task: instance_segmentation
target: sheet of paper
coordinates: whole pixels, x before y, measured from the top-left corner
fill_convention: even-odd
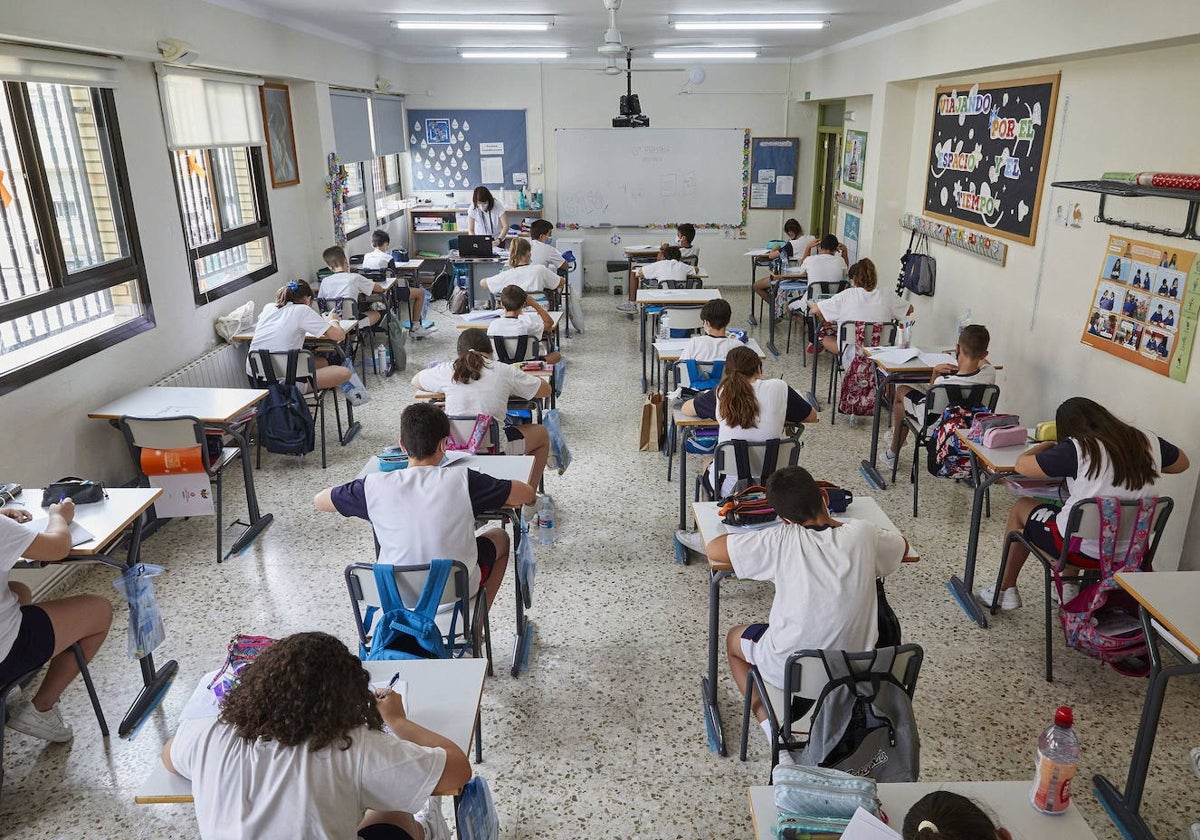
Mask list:
[[[899,365],[910,361],[916,359],[921,355],[919,350],[912,348],[888,348],[872,354],[872,357],[878,361],[891,365]]]
[[[513,186],[526,186],[528,183],[528,174],[525,172],[513,172]]]
[[[502,314],[500,309],[495,309],[491,310],[472,310],[460,315],[464,321],[474,322],[484,321],[499,317]]]
[[[481,157],[480,161],[481,169],[481,179],[484,184],[504,184],[504,179],[503,158],[499,156],[492,157]]]
[[[474,456],[465,450],[453,450],[445,453],[443,458],[439,465],[443,467],[448,466]]]
[[[777,195],[791,195],[793,191],[793,176],[777,176],[775,180],[775,190]]]
[[[483,142],[479,144],[479,151],[481,155],[504,155],[504,142]]]
[[[69,526],[73,547],[93,540],[95,536],[75,520]],[[40,514],[31,512],[36,517],[27,523],[27,527],[39,533],[44,533],[49,525],[49,519],[47,510],[41,510]]]
[[[406,714],[411,705],[408,699],[408,683],[404,680],[398,680],[391,688],[392,692],[400,694],[404,702]],[[376,681],[370,683],[370,688],[374,694],[389,687],[390,678],[386,680]]]
[[[953,355],[945,353],[929,352],[921,351],[919,355],[920,360],[931,367],[941,364],[946,364],[957,365],[957,360]]]
[[[757,208],[766,207],[769,193],[769,184],[756,183],[751,185],[750,196],[750,206]]]
[[[858,808],[847,825],[845,830],[842,834],[842,840],[900,840],[902,835],[862,808]]]
[[[776,179],[776,173],[774,169],[763,169],[758,170],[756,182],[762,184],[768,184],[773,183]]]
[[[161,488],[164,492],[154,503],[155,515],[160,518],[183,517],[207,515],[213,515],[215,511],[211,481],[206,473],[184,473],[168,475],[149,476],[148,480],[151,487]]]

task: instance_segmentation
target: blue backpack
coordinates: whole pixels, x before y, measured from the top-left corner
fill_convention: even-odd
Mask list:
[[[364,624],[370,629],[376,611],[383,613],[371,639],[369,651],[360,645],[360,658],[368,661],[449,658],[450,654],[436,620],[441,597],[453,566],[452,560],[436,559],[431,562],[428,576],[416,607],[411,609],[405,607],[396,585],[393,565],[376,563],[373,569],[381,606],[367,608]],[[448,637],[454,638],[458,612],[456,608],[451,620]]]
[[[262,446],[270,453],[301,456],[312,452],[315,447],[315,421],[295,381],[298,358],[298,351],[293,351],[289,355],[284,381],[277,379],[269,351],[260,349],[261,369],[266,380],[264,384],[268,392],[260,406],[258,420],[258,433]]]

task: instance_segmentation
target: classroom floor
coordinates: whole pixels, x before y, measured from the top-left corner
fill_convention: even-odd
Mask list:
[[[769,754],[761,730],[751,731],[749,762],[735,758],[742,703],[723,663],[719,691],[731,758],[709,753],[700,711],[699,679],[705,667],[708,577],[702,563],[674,564],[671,538],[677,517],[677,484],[665,482],[665,461],[656,454],[635,451],[640,404],[636,323],[613,311],[614,299],[597,292],[584,297],[587,332],[564,342],[569,369],[560,408],[575,462],[563,477],[548,473],[546,483],[557,504],[557,544],[538,549],[539,567],[532,617],[537,626],[530,669],[516,680],[507,675],[513,624],[510,575],[492,613],[498,674],[484,688],[485,762],[477,768],[493,788],[505,838],[751,838],[746,787],[767,782]],[[124,656],[126,611],[111,585],[113,571],[95,566],[72,582],[71,591],[107,594],[118,608],[113,632],[92,667],[114,736],[101,741],[82,686],[71,686],[61,705],[77,736],[72,744],[51,745],[8,731],[0,835],[6,838],[196,838],[191,805],[136,806],[132,799],[200,674],[220,665],[231,634],[324,630],[352,642],[353,626],[341,573],[345,563],[372,557],[371,530],[362,522],[313,513],[311,498],[321,487],[353,479],[367,456],[396,441],[399,414],[413,392],[406,378],[370,379],[374,401],[360,411],[364,432],[344,450],[333,445],[328,469],[269,454],[256,478],[261,504],[277,521],[244,555],[214,564],[212,518],[172,523],[145,543],[142,559],[167,567],[155,585],[169,634],[156,656],[180,660],[178,680],[132,741],[115,737],[116,723],[133,697],[137,668]],[[1042,679],[1040,578],[1032,572],[1024,587],[1027,608],[997,617],[986,632],[969,623],[943,585],[961,567],[971,498],[963,485],[928,478],[922,482],[921,517],[913,520],[908,483],[871,494],[856,468],[868,449],[869,426],[829,425],[827,409],[819,426],[806,430],[802,463],[818,476],[874,496],[923,558],[888,579],[888,595],[903,624],[904,640],[922,643],[926,656],[914,703],[922,740],[922,781],[1030,779],[1036,738],[1059,704],[1072,704],[1084,749],[1075,800],[1099,838],[1118,836],[1090,792],[1090,776],[1100,771],[1123,785],[1145,683],[1122,677],[1056,642],[1056,683]],[[1200,814],[1200,784],[1187,763],[1187,750],[1200,742],[1200,682],[1183,680],[1169,689],[1142,812],[1160,838],[1178,838]],[[722,592],[722,626],[765,620],[773,592],[768,585],[727,581]],[[452,355],[457,333],[448,315],[437,314],[442,328],[432,339],[409,346],[409,370]],[[980,544],[983,575],[994,574],[1008,499],[998,492]],[[765,364],[767,376],[783,375],[803,392],[809,377],[794,346],[792,355]],[[736,326],[744,325],[747,291],[731,289]],[[229,483],[227,512],[243,512],[236,476]]]

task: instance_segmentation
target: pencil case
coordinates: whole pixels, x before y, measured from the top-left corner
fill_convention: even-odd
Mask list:
[[[1024,444],[1027,440],[1028,430],[1022,426],[992,427],[983,433],[981,443],[988,448],[999,448]]]
[[[1035,428],[1034,436],[1035,440],[1040,442],[1047,441],[1058,441],[1056,425],[1056,421],[1045,421],[1037,424]]]
[[[984,433],[993,428],[1016,426],[1020,423],[1019,415],[987,412],[976,412],[973,416],[971,426],[967,436],[971,439],[977,441],[982,441]]]

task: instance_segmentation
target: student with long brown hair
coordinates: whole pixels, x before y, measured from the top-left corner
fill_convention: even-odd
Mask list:
[[[1021,532],[1036,546],[1055,556],[1059,555],[1071,510],[1080,500],[1100,496],[1132,501],[1154,495],[1154,484],[1161,474],[1182,473],[1190,464],[1185,452],[1152,432],[1126,424],[1096,402],[1084,397],[1072,397],[1062,403],[1055,414],[1058,442],[1039,442],[1017,458],[1016,473],[1031,478],[1065,478],[1068,496],[1061,506],[1020,497],[1008,515],[1006,530]],[[1009,548],[999,603],[1001,610],[1019,609],[1021,602],[1016,583],[1029,552],[1016,541]],[[1096,540],[1084,540],[1078,549],[1083,556],[1098,558],[1100,548]],[[990,606],[994,593],[994,585],[977,589],[976,598]],[[1078,592],[1077,585],[1064,585],[1063,598],[1067,602]]]
[[[445,394],[445,413],[454,416],[486,414],[492,416],[502,426],[501,439],[504,454],[514,455],[525,454],[534,456],[534,470],[529,483],[539,485],[549,455],[550,443],[546,429],[538,423],[504,427],[510,396],[525,400],[548,397],[552,391],[548,379],[536,377],[513,366],[495,362],[493,345],[484,330],[466,328],[460,332],[457,346],[458,356],[453,362],[445,362],[417,373],[411,381],[414,386],[424,391]]]
[[[306,335],[310,334],[339,342],[346,336],[332,312],[327,318],[312,308],[313,291],[306,281],[298,279],[289,282],[279,289],[275,303],[264,306],[257,322],[249,350],[251,355],[262,349],[271,352],[283,352],[303,348]],[[330,365],[327,360],[317,355],[316,360],[316,388],[321,389],[335,387],[349,380],[352,371],[341,365]],[[247,374],[252,373],[247,361]]]
[[[819,332],[822,346],[831,353],[838,352],[837,330],[833,325],[839,322],[885,323],[903,318],[912,312],[914,307],[891,291],[879,288],[876,268],[870,259],[864,258],[851,265],[848,272],[851,287],[827,299],[810,303],[809,307],[825,323]]]
[[[726,357],[722,378],[716,389],[701,393],[681,406],[683,415],[718,420],[718,445],[729,440],[764,441],[782,437],[785,424],[819,423],[819,414],[783,379],[762,379],[762,361],[755,351],[744,345],[731,349]],[[711,497],[724,496],[731,490],[734,479],[728,476],[722,487],[714,487],[713,469],[708,464],[703,479],[705,488]],[[704,545],[697,532],[691,531],[676,531],[680,543],[698,553],[704,553]]]

